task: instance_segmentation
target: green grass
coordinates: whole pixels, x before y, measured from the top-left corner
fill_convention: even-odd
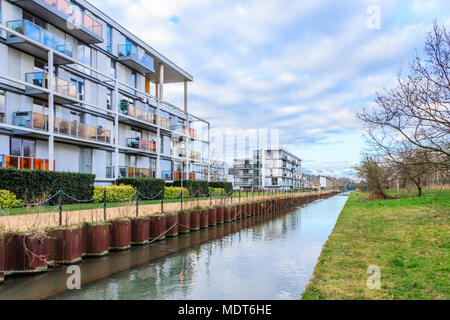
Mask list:
[[[323,249],[312,278],[303,295],[302,299],[450,299],[450,263],[449,259],[450,245],[449,219],[450,211],[450,190],[425,190],[423,198],[417,198],[416,193],[403,191],[397,196],[394,190],[387,193],[395,198],[389,200],[367,201],[367,194],[351,195],[339,217],[334,229]],[[369,276],[366,272],[369,265],[379,266],[381,271],[381,289],[367,289],[366,281]]]
[[[26,214],[44,213],[45,212],[58,211],[58,205],[52,206],[29,207],[17,208],[0,208],[0,216],[8,216]],[[63,211],[71,211],[86,210],[93,209],[102,208],[102,203],[81,203],[77,204],[63,204]],[[127,202],[111,202],[107,203],[107,207],[110,208],[124,206],[134,206],[135,204],[134,200]],[[146,200],[144,201],[139,201],[139,205],[161,204],[161,200]],[[251,199],[253,193],[243,191],[241,194],[241,198],[244,202],[244,199]],[[173,203],[180,202],[180,199],[164,199],[164,203]],[[189,202],[198,200],[196,198],[188,198],[183,200],[185,202]],[[240,193],[236,192],[232,195],[234,199],[239,198],[239,194]],[[208,200],[211,198],[205,197],[199,198],[199,200]],[[255,196],[262,195],[262,193],[255,192],[254,194]],[[224,198],[229,200],[230,196]],[[213,199],[217,201],[218,197]]]

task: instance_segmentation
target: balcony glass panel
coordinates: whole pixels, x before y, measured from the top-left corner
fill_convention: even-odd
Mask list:
[[[98,36],[102,38],[102,25],[97,21],[93,18],[88,15],[78,7],[72,4],[66,0],[43,0],[47,5],[55,9],[65,16],[67,20],[76,25],[94,33]]]
[[[70,132],[70,126],[69,121],[61,119],[59,119],[58,122],[59,133],[62,134],[67,134],[67,136]]]
[[[76,85],[66,80],[62,79],[58,77],[53,77],[54,81],[54,88],[55,92],[71,97],[75,99],[77,98],[77,90]],[[25,78],[26,82],[33,84],[33,85],[48,89],[48,73],[44,72],[32,72],[30,73],[26,73]]]
[[[7,168],[28,169],[29,170],[49,170],[49,161],[46,159],[31,158],[27,157],[12,156],[6,155],[8,156],[5,156],[4,166]],[[54,162],[54,168],[55,166],[55,160]]]
[[[83,138],[87,138],[87,126],[84,124],[78,123],[78,137]]]
[[[118,45],[118,55],[132,58],[136,60],[146,68],[150,70],[154,71],[154,61],[152,57],[147,54],[144,50],[136,46],[135,44],[127,43],[128,44],[124,44]]]
[[[54,49],[55,50],[70,57],[72,57],[73,48],[71,44],[49,31],[27,20],[18,20],[8,21],[6,24],[7,27],[17,32],[30,38],[35,41]],[[15,38],[16,36],[8,32],[7,37],[10,38]]]
[[[96,140],[97,137],[96,136],[97,131],[95,127],[89,126],[87,126],[88,134],[88,138],[92,140]]]

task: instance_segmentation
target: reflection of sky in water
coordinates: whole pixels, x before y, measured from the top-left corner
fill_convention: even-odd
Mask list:
[[[311,275],[323,245],[326,241],[347,198],[343,196],[337,196],[330,199],[317,201],[293,212],[231,235],[186,250],[182,252],[112,276],[85,286],[79,291],[67,292],[54,298],[59,299],[268,299],[299,299]]]

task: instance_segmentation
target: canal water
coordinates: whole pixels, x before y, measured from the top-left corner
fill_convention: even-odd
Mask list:
[[[85,285],[79,290],[67,291],[52,297],[52,299],[216,299],[299,299],[311,276],[322,248],[332,230],[348,196],[338,195],[331,198],[316,201],[270,220],[237,231],[220,238],[184,250],[148,263],[110,276]]]

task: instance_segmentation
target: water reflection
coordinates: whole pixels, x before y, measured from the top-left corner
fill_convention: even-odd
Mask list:
[[[320,200],[285,215],[259,216],[208,229],[207,233],[195,232],[186,237],[190,241],[196,241],[223,233],[236,232],[194,247],[139,267],[122,272],[84,286],[82,290],[66,292],[53,298],[58,299],[299,299],[311,275],[323,245],[333,228],[337,218],[347,198],[342,196],[337,196],[326,200]]]

